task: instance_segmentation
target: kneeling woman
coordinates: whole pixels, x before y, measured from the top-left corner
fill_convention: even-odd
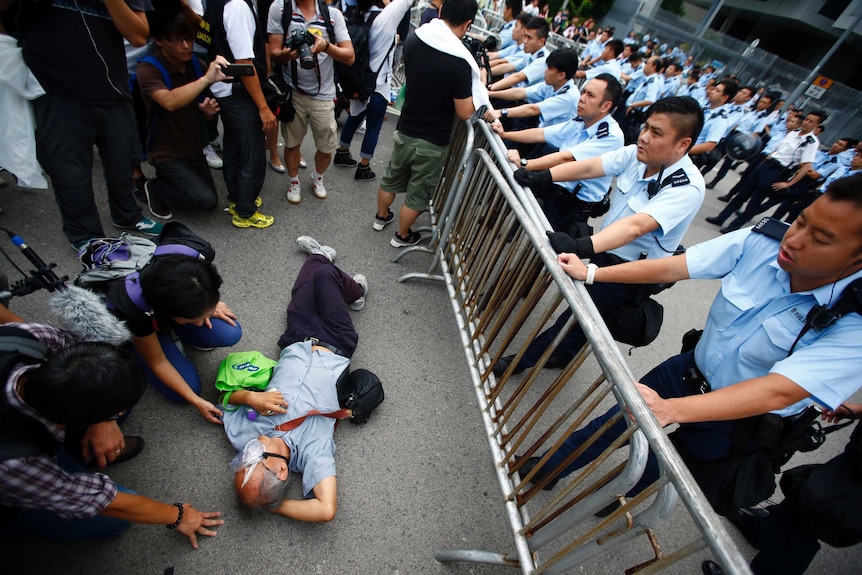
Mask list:
[[[215,423],[221,423],[221,412],[215,405],[199,396],[202,384],[196,368],[177,344],[175,337],[184,345],[206,350],[234,345],[241,339],[242,331],[234,313],[220,300],[219,290],[222,279],[211,262],[184,255],[161,255],[152,259],[140,272],[110,282],[105,295],[112,312],[126,323],[132,334],[132,342],[145,368],[147,380],[154,388],[171,401],[179,403],[185,401],[195,406],[204,418]]]

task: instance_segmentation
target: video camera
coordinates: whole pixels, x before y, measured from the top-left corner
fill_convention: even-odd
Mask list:
[[[479,68],[484,68],[486,72],[487,81],[490,85],[491,79],[491,70],[488,52],[496,50],[500,44],[500,40],[498,36],[492,34],[483,39],[469,35],[462,36],[462,42],[474,58]]]
[[[315,68],[315,60],[310,51],[311,46],[316,42],[314,36],[307,30],[294,30],[290,35],[285,37],[284,47],[293,50],[298,50],[300,54],[299,57],[300,66],[306,70]]]
[[[43,288],[51,292],[65,287],[65,282],[69,279],[68,276],[58,277],[52,269],[57,265],[53,263],[46,264],[22,238],[10,230],[4,228],[0,229],[8,234],[12,242],[20,249],[22,254],[37,268],[29,271],[29,276],[19,268],[4,250],[0,250],[10,263],[22,274],[23,278],[14,282],[10,286],[4,273],[0,272],[0,281],[0,303],[7,306],[12,297],[27,295]]]

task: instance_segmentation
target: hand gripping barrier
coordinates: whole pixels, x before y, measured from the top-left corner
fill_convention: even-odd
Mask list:
[[[455,125],[444,174],[431,202],[431,241],[428,248],[406,248],[395,259],[415,250],[434,254],[428,274],[406,274],[397,281],[420,279],[445,281],[456,319],[514,540],[514,548],[504,553],[478,550],[439,550],[434,556],[441,562],[462,561],[519,567],[524,574],[564,574],[593,558],[625,546],[640,535],[646,535],[656,555],[626,572],[654,573],[708,546],[727,574],[750,574],[749,568],[636,389],[633,376],[581,282],[572,282],[558,265],[544,233],[549,226],[534,197],[516,183],[502,143],[483,120],[475,119]],[[554,378],[541,370],[562,338],[558,336],[532,369],[517,377],[512,371],[529,343],[557,313],[568,307],[574,313],[568,324],[580,323],[588,343]],[[677,499],[681,499],[701,537],[667,554],[659,546],[654,530],[671,516]],[[553,467],[549,458],[572,432],[614,403],[623,408],[569,456]],[[604,448],[595,460],[563,479],[550,494],[541,490],[564,468],[591,446]],[[624,495],[641,478],[650,449],[656,454],[660,468],[660,479],[629,500]],[[612,441],[599,440],[603,432],[621,418],[626,418],[627,431]],[[492,367],[508,351],[516,358],[498,379]],[[520,470],[528,457],[540,457],[534,468],[522,476]],[[610,504],[618,507],[602,520],[592,516]]]

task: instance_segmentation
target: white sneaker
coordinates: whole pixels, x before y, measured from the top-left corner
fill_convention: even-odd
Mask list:
[[[287,201],[292,204],[299,204],[301,200],[301,183],[297,180],[291,180],[287,193]]]
[[[336,250],[330,246],[322,245],[315,239],[309,236],[301,236],[296,239],[296,242],[302,251],[303,251],[309,255],[322,255],[327,258],[332,263],[336,257]]]
[[[204,147],[203,152],[207,162],[210,168],[217,169],[223,169],[223,160],[217,153],[214,149],[212,145],[208,145]]]
[[[349,308],[354,311],[360,311],[364,308],[366,301],[366,296],[368,292],[368,282],[366,277],[362,274],[356,274],[353,278],[355,282],[361,286],[363,291],[363,295],[352,303],[348,304]]]
[[[316,177],[312,173],[311,178],[311,182],[313,190],[314,195],[320,199],[325,199],[327,196],[327,192],[323,180],[322,176]]]

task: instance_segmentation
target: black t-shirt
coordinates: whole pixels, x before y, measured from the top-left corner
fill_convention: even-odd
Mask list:
[[[130,101],[127,69],[123,38],[112,21],[103,0],[54,0],[52,6],[41,13],[27,30],[21,30],[24,59],[47,93],[60,95],[80,103],[92,105],[114,105],[125,99]],[[136,11],[152,10],[151,0],[125,0],[127,5]]]
[[[412,33],[405,43],[404,56],[406,83],[405,101],[397,128],[402,133],[408,136],[423,139],[440,146],[448,145],[455,113],[454,99],[462,99],[470,97],[472,93],[471,68],[465,60],[436,50],[421,41],[416,35]]]

